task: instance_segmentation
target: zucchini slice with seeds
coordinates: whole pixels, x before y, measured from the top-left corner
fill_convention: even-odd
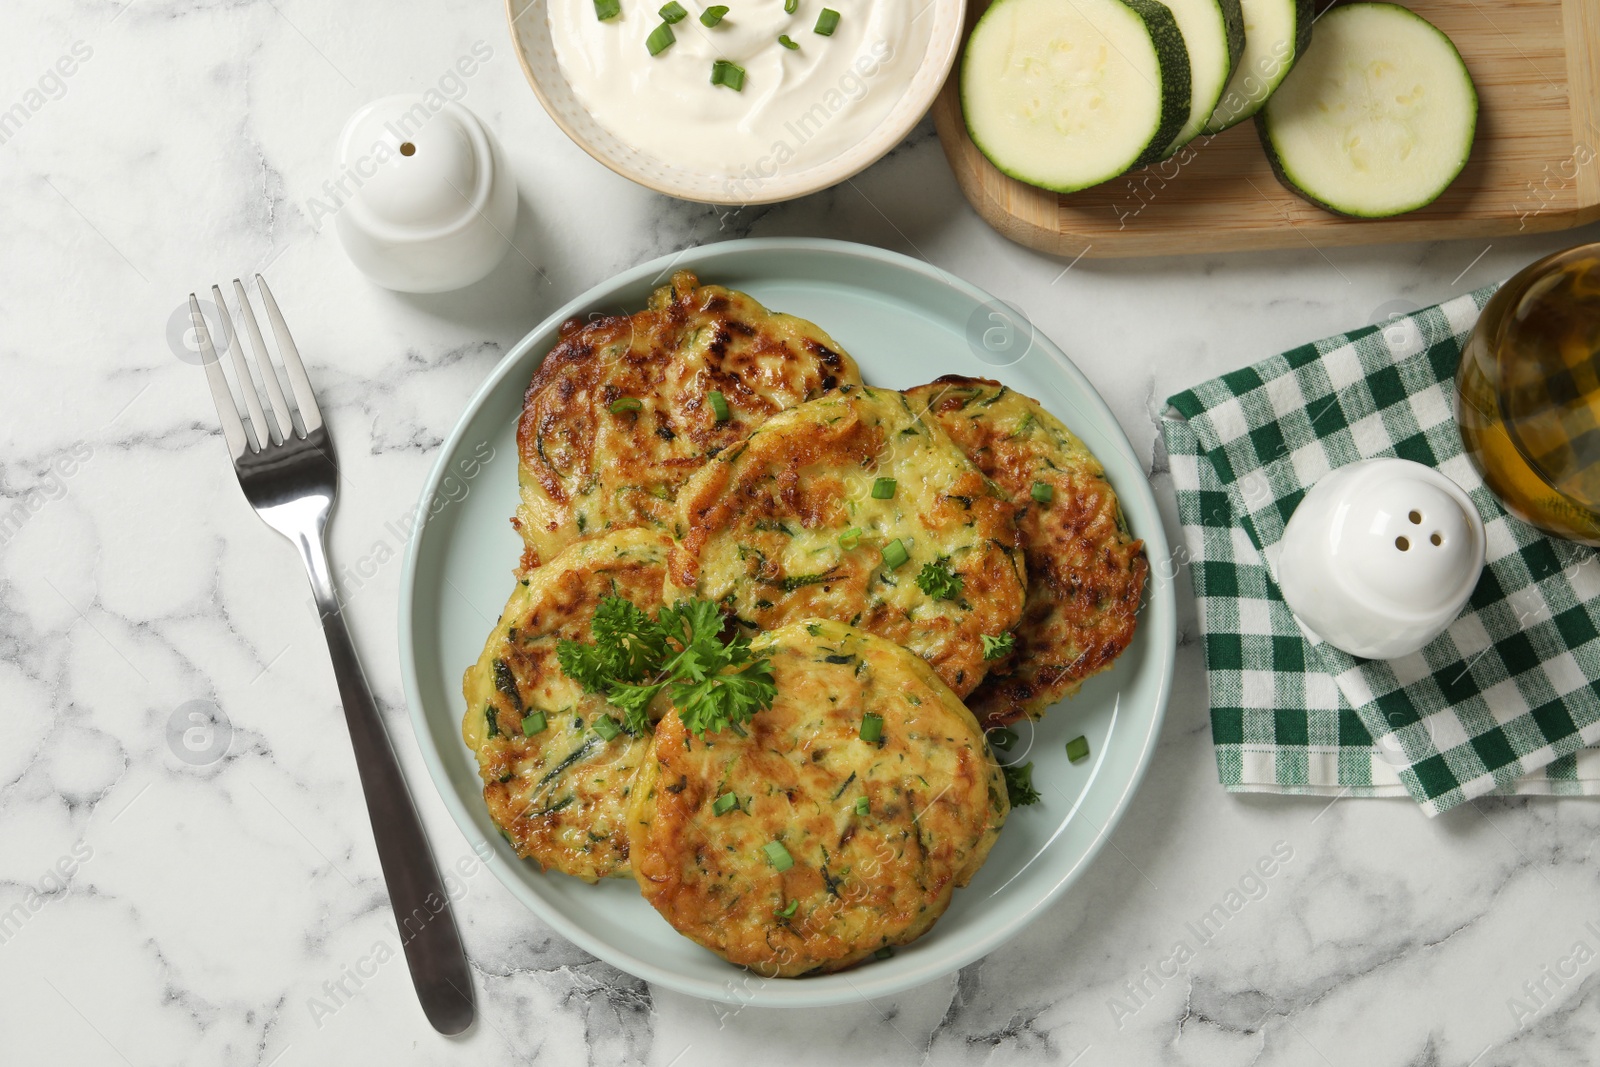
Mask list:
[[[1207,134],[1216,134],[1254,115],[1259,111],[1309,46],[1314,19],[1313,0],[1240,0],[1244,29],[1244,48],[1225,90],[1203,131]]]
[[[1188,56],[1191,78],[1191,97],[1189,113],[1182,128],[1166,152],[1169,157],[1200,135],[1219,104],[1245,47],[1244,22],[1240,0],[1164,0],[1171,11],[1182,34]]]
[[[1002,172],[1042,188],[1066,193],[1095,185],[1163,157],[1188,118],[1190,109],[1190,69],[1183,36],[1169,8],[1154,0],[998,0],[979,19],[964,51],[960,85],[965,122],[974,143]]]
[[[1465,167],[1475,135],[1477,97],[1472,79],[1456,48],[1441,31],[1408,9],[1389,3],[1354,3],[1330,9],[1320,20],[1317,46],[1292,71],[1256,119],[1262,142],[1279,180],[1298,195],[1335,213],[1359,217],[1388,217],[1421,208],[1435,200]]]

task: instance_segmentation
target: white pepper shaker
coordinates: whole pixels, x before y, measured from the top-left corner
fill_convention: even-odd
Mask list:
[[[343,246],[354,264],[377,284],[400,292],[435,293],[466,287],[488,275],[509,252],[517,215],[517,190],[493,135],[468,109],[456,103],[409,93],[379,99],[362,107],[347,122],[338,145],[340,173],[355,190],[336,215],[336,227]]]
[[[1315,484],[1290,517],[1276,551],[1277,580],[1288,606],[1303,624],[1324,641],[1356,657],[1395,659],[1419,650],[1447,628],[1469,600],[1485,563],[1485,527],[1468,495],[1438,470],[1410,461],[1386,458],[1358,462],[1336,469]]]

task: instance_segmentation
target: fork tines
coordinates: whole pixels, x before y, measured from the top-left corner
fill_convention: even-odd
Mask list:
[[[234,371],[248,418],[248,431],[215,349],[210,330],[195,293],[189,297],[191,315],[207,377],[229,449],[236,462],[245,455],[283,444],[291,438],[303,439],[322,427],[323,421],[297,349],[278,306],[262,275],[256,274],[256,282],[295,403],[288,401],[245,289],[238,278],[232,284],[254,357],[255,374],[233,327],[221,288],[213,284],[211,289],[224,340],[230,339]],[[256,382],[257,374],[266,391],[265,403]]]

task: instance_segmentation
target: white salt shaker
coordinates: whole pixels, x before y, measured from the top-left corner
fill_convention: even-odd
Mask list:
[[[335,226],[345,250],[357,267],[377,284],[400,292],[431,293],[463,288],[487,276],[508,253],[517,215],[517,189],[493,134],[465,107],[438,97],[404,94],[379,99],[358,110],[348,121],[339,139],[338,154],[343,187],[354,186],[352,195],[340,207]]]
[[[1307,493],[1287,523],[1276,553],[1279,586],[1292,613],[1322,640],[1355,656],[1380,659],[1397,658],[1419,650],[1448,627],[1470,598],[1485,562],[1485,527],[1468,495],[1437,470],[1411,461],[1387,458],[1352,463],[1328,474]]]

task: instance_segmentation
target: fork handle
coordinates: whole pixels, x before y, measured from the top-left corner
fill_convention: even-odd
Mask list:
[[[422,827],[421,822],[343,618],[320,530],[317,536],[295,539],[305,561],[330,653],[381,866],[416,993],[428,1019],[437,1031],[449,1035],[460,1033],[473,1022],[474,996],[469,967],[445,888]]]

